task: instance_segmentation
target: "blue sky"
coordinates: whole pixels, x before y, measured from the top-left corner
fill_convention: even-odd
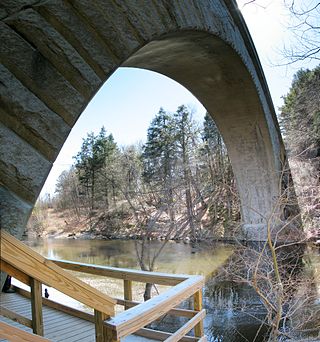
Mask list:
[[[176,82],[166,77],[156,73],[140,69],[124,68],[119,68],[109,79],[91,101],[76,123],[56,160],[40,195],[42,196],[46,193],[54,194],[56,180],[63,170],[68,169],[73,162],[72,157],[79,151],[83,138],[92,131],[97,133],[104,124],[108,132],[113,134],[116,142],[120,145],[129,144],[145,140],[147,129],[152,119],[161,106],[167,111],[175,111],[179,105],[186,104],[196,111],[196,116],[200,121],[206,111],[201,104],[191,93]],[[282,103],[281,97],[287,93],[290,87],[293,75],[300,67],[311,68],[316,65],[309,61],[281,67],[275,65],[283,63],[280,51],[283,47],[284,42],[291,39],[290,33],[287,29],[285,24],[288,19],[283,9],[281,0],[260,0],[264,7],[249,5],[242,7],[242,11],[257,49],[267,80],[276,110]],[[239,8],[244,0],[240,0]]]

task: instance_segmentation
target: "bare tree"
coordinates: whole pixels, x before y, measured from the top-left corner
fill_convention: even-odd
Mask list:
[[[284,57],[291,63],[298,61],[311,59],[320,60],[320,2],[316,0],[302,1],[298,2],[294,0],[284,0],[284,4],[289,11],[290,15],[290,23],[288,27],[293,35],[293,40],[289,46],[285,46],[283,50]]]
[[[240,243],[236,251],[229,263],[222,271],[222,275],[236,282],[249,285],[259,297],[266,311],[265,319],[261,323],[261,327],[268,327],[267,341],[285,341],[289,339],[299,340],[307,337],[309,341],[318,341],[320,336],[320,306],[316,304],[319,299],[319,294],[316,288],[315,272],[311,269],[306,269],[306,265],[308,247],[306,243],[308,239],[301,226],[296,225],[298,221],[296,215],[286,218],[286,221],[281,221],[281,212],[288,204],[290,189],[286,188],[268,217],[264,217],[267,231],[267,238],[265,242]]]
[[[282,64],[284,65],[306,60],[320,60],[320,2],[317,0],[282,0],[283,5],[288,15],[288,19],[285,25],[291,34],[291,39],[284,46],[281,52],[285,60]],[[238,0],[239,7],[242,8],[249,5],[257,6],[263,8],[268,6],[273,1],[279,1],[277,0]]]

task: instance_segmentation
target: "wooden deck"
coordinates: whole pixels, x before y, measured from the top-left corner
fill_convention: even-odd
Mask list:
[[[1,228],[1,253],[0,257],[1,265],[0,269],[30,287],[30,293],[16,287],[17,293],[13,294],[2,294],[2,315],[23,325],[21,330],[0,320],[0,338],[10,339],[14,342],[38,340],[44,342],[43,335],[47,340],[56,341],[86,341],[107,342],[133,341],[202,342],[207,341],[203,327],[203,320],[205,316],[205,311],[202,307],[202,289],[204,282],[204,277],[195,275],[175,275],[94,265],[62,260],[50,260],[37,253]],[[72,271],[94,274],[108,278],[122,279],[124,293],[122,298],[114,298],[97,290],[70,273]],[[42,284],[52,287],[68,296],[93,309],[93,314],[88,314],[42,297]],[[173,286],[168,290],[144,302],[134,302],[132,281],[145,283],[166,285]],[[187,322],[173,333],[145,328],[150,324],[168,314],[188,318]],[[193,297],[193,308],[189,309],[177,308],[182,302]],[[115,315],[116,304],[124,306],[125,310]],[[27,337],[31,328],[36,335]],[[193,330],[194,336],[187,335]]]
[[[44,336],[50,340],[56,342],[62,341],[69,342],[95,342],[95,327],[93,323],[87,321],[67,314],[52,308],[43,305]],[[30,300],[16,293],[10,294],[2,293],[1,291],[0,296],[1,298],[0,305],[5,308],[31,319],[32,316]],[[11,320],[0,315],[0,321],[4,322],[28,332],[32,333],[32,329]],[[136,342],[155,341],[138,336],[131,335],[121,340],[123,341],[128,342]],[[9,340],[0,339],[1,342]]]

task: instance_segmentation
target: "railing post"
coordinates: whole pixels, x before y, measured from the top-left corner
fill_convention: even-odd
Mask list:
[[[97,310],[94,310],[95,329],[96,341],[97,342],[117,342],[121,340],[114,339],[112,331],[105,326],[103,322],[109,318],[109,316],[108,315]]]
[[[133,297],[132,292],[132,282],[133,281],[124,279],[124,299],[130,301],[132,301]],[[125,304],[125,309],[126,311],[129,307],[129,306]]]
[[[107,329],[107,336],[106,341],[109,342],[120,342],[120,339],[118,339],[114,338],[113,330],[109,329]]]
[[[201,311],[202,309],[202,289],[201,289],[195,293],[193,297],[194,297],[194,310],[197,311]],[[194,331],[196,337],[201,337],[204,335],[203,320],[202,320],[195,326]]]
[[[109,318],[109,316],[97,310],[94,310],[95,331],[96,341],[97,342],[104,342],[106,339],[107,334],[106,329],[106,328],[103,323],[103,321]]]
[[[31,295],[32,319],[32,324],[33,332],[38,335],[43,336],[44,336],[43,322],[42,305],[42,287],[41,283],[37,280],[33,278],[30,279]]]

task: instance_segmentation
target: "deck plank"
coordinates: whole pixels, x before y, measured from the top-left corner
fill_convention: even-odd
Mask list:
[[[79,330],[85,329],[86,328],[87,330],[88,326],[85,323],[76,319],[71,321],[70,321],[66,324],[57,325],[52,327],[51,326],[47,327],[46,332],[47,333],[51,335],[51,334],[55,334],[55,336],[64,336],[62,337],[71,336],[77,334]],[[90,328],[92,325],[91,323]]]
[[[94,324],[90,322],[77,317],[72,316],[52,308],[43,305],[44,329],[44,337],[54,342],[95,342],[95,328]],[[31,319],[31,305],[30,300],[17,293],[9,294],[1,293],[0,305],[19,314]],[[0,321],[4,322],[28,332],[32,332],[32,329],[22,325],[7,318],[2,316],[0,312]],[[146,342],[151,340],[141,337],[129,336],[122,340],[128,342]],[[0,342],[5,341],[1,339]]]
[[[77,329],[75,333],[75,331],[70,331],[66,333],[59,337],[56,341],[59,342],[65,341],[67,338],[68,342],[73,341],[79,341],[85,339],[90,338],[90,335],[93,342],[95,339],[95,331],[94,326],[92,323],[89,328],[87,327],[82,327]]]
[[[61,327],[65,325],[69,325],[73,323],[74,323],[74,317],[68,317],[54,316],[52,319],[47,321],[45,319],[45,324],[47,324],[47,330],[53,328],[57,328],[55,327],[59,326]]]

